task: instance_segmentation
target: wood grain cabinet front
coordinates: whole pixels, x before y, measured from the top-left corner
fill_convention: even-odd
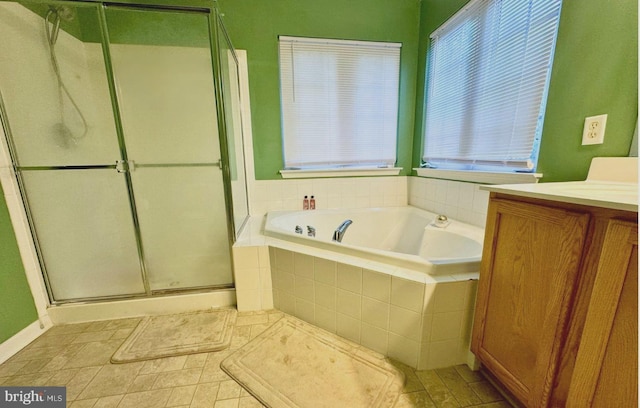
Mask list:
[[[625,315],[621,324],[609,315],[610,328],[602,327],[601,298],[610,297],[622,287],[628,288],[626,297],[620,296],[608,300],[608,313],[617,313],[619,298],[637,305],[637,286],[632,287],[633,271],[622,270],[633,263],[633,249],[626,250],[625,260],[609,260],[621,245],[620,239],[618,222],[634,225],[631,221],[610,221],[613,216],[622,215],[627,219],[633,219],[630,213],[530,199],[513,198],[507,195],[492,193],[489,206],[472,338],[471,349],[485,368],[523,405],[529,407],[566,406],[585,407],[596,406],[598,394],[609,393],[607,380],[615,370],[609,367],[594,379],[593,375],[581,377],[578,372],[595,370],[595,365],[618,364],[622,361],[607,354],[620,347],[619,340],[627,345],[628,358],[637,362],[637,337],[629,336],[630,324],[637,329],[637,308],[635,321]],[[576,400],[586,385],[595,389],[586,406]],[[611,274],[616,274],[619,285],[600,294],[598,287],[602,282],[610,284]],[[591,354],[594,347],[603,354],[600,360],[592,361]],[[610,331],[608,348],[602,336]],[[592,338],[592,344],[588,346],[587,338]],[[637,265],[637,239],[635,256]]]

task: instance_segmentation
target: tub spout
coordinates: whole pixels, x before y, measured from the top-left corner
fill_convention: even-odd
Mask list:
[[[341,242],[348,227],[352,224],[352,220],[348,219],[343,222],[334,232],[333,236],[332,241],[337,242]]]

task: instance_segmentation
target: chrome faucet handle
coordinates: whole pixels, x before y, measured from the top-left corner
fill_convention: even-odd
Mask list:
[[[303,232],[302,227],[298,225],[296,225],[295,228],[295,233],[300,234],[304,233]]]
[[[311,226],[307,226],[307,235],[311,237],[315,237],[316,233],[316,229],[315,228]]]

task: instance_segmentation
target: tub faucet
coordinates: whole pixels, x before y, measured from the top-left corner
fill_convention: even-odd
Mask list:
[[[348,219],[343,222],[334,232],[333,236],[332,241],[337,242],[341,242],[348,227],[352,224],[352,220]]]
[[[445,228],[449,225],[450,221],[449,221],[447,216],[442,214],[439,214],[434,220],[433,225],[440,228]]]
[[[302,234],[303,231],[301,226],[297,225],[296,225],[295,229],[295,233],[298,234]]]
[[[311,226],[307,226],[307,235],[310,237],[315,237],[316,233],[316,229],[315,228]]]

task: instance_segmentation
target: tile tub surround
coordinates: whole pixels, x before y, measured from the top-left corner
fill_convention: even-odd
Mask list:
[[[364,177],[326,178],[287,180],[260,180],[252,181],[251,216],[261,216],[270,211],[293,210],[302,210],[304,196],[315,196],[316,209],[393,207],[407,205],[408,177],[404,176],[394,176],[390,177]]]
[[[362,267],[284,249],[271,247],[269,251],[273,293],[273,303],[275,308],[411,366],[420,369],[431,369],[450,366],[467,362],[470,335],[477,280],[452,280],[439,282],[426,278],[412,280],[409,274],[403,277],[379,272]]]
[[[410,205],[439,214],[445,214],[450,218],[483,228],[485,227],[489,196],[489,192],[479,189],[482,184],[417,177],[409,177],[408,184],[408,201]]]
[[[410,176],[397,176],[391,177],[325,178],[286,180],[250,180],[251,216],[261,216],[270,211],[295,210],[302,210],[304,196],[314,195],[317,209],[360,208],[392,207],[410,205],[433,212],[446,215],[451,218],[484,228],[486,219],[489,193],[478,188],[483,184]]]

